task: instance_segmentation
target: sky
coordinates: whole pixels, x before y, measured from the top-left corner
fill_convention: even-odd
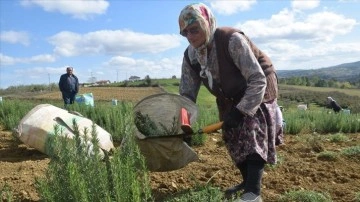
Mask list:
[[[93,78],[114,82],[126,80],[131,76],[158,78],[180,77],[183,53],[188,45],[187,40],[179,34],[178,18],[180,11],[187,5],[201,1],[176,0],[0,0],[0,88],[4,89],[11,86],[58,83],[60,76],[64,74],[67,66],[72,66],[81,83],[89,82]],[[241,29],[258,47],[270,57],[277,70],[314,69],[332,66],[344,63],[360,61],[360,0],[298,0],[294,1],[282,0],[205,0],[201,2],[209,6],[216,18],[218,27],[229,26]]]

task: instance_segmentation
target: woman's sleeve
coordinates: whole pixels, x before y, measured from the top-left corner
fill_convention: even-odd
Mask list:
[[[200,88],[201,82],[200,76],[196,74],[196,73],[188,63],[185,58],[183,58],[181,76],[179,88],[179,94],[186,97],[190,99],[194,102],[196,102],[197,96]]]
[[[233,60],[235,64],[239,69],[247,82],[247,88],[243,97],[237,105],[236,107],[242,112],[250,116],[253,116],[262,102],[265,93],[266,85],[266,79],[265,75],[252,50],[246,38],[242,34],[238,33],[234,33],[231,37],[229,43],[229,53]]]

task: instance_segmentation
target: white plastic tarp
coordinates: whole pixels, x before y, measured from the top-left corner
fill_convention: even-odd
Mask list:
[[[74,138],[73,127],[73,120],[75,119],[77,125],[78,125],[80,136],[85,136],[84,131],[86,127],[90,131],[91,131],[93,123],[91,120],[81,116],[70,113],[66,110],[59,108],[49,104],[40,104],[35,107],[23,117],[15,131],[16,134],[23,143],[35,149],[48,155],[46,147],[48,136],[54,134],[54,125],[58,124],[63,132],[59,135],[72,139]],[[101,127],[95,124],[96,126],[97,137],[99,140],[99,147],[104,150],[109,151],[114,148],[111,135]],[[91,132],[88,133],[89,139],[91,139]],[[99,153],[103,155],[102,151]]]

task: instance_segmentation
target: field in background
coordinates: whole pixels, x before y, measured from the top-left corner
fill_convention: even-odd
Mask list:
[[[158,93],[162,93],[164,92],[161,88],[155,87],[139,88],[141,87],[120,87],[122,88],[116,87],[81,87],[80,90],[79,94],[90,93],[92,93],[94,97],[94,101],[107,101],[111,104],[112,99],[116,99],[120,101],[127,101],[136,102],[147,96]],[[32,98],[37,99],[61,100],[62,100],[60,92],[50,92],[52,93],[48,93],[40,94],[32,96]]]
[[[340,89],[336,88],[318,87],[311,87],[303,86],[287,85],[281,84],[280,83],[279,88],[284,90],[282,91],[285,92],[287,91],[283,89],[287,87],[289,87],[294,88],[299,90],[310,91],[314,93],[320,92],[331,93],[336,91],[352,96],[356,96],[360,98],[360,90],[358,89]]]
[[[294,135],[286,134],[285,145],[278,147],[279,165],[266,168],[263,182],[263,197],[265,201],[278,201],[280,196],[295,190],[301,191],[313,191],[330,195],[333,201],[343,202],[360,201],[360,177],[359,173],[360,160],[359,156],[345,156],[343,151],[349,151],[349,148],[353,148],[352,152],[359,148],[360,142],[360,134],[319,134],[310,132],[304,134]],[[173,198],[186,194],[188,190],[193,191],[192,197],[196,197],[195,188],[199,185],[210,185],[222,190],[241,181],[239,172],[232,164],[219,134],[209,135],[205,145],[194,147],[195,152],[199,155],[200,161],[192,163],[184,168],[170,172],[156,172],[150,173],[152,191],[157,201],[172,201],[182,201]],[[21,201],[39,201],[34,185],[35,176],[42,176],[49,161],[48,157],[12,139],[9,131],[0,131],[0,178],[3,182],[7,182],[15,190],[14,194],[22,199]],[[162,84],[162,88],[139,88],[129,87],[125,88],[109,87],[100,87],[82,88],[80,93],[94,93],[95,103],[111,106],[111,100],[115,99],[136,102],[153,93],[160,93],[166,91],[177,93],[178,86],[175,82],[170,80],[166,85]],[[24,100],[29,99],[40,103],[50,100],[60,105],[62,101],[59,92],[51,92],[53,93],[27,94],[28,97],[20,97]],[[309,99],[304,95],[322,95],[317,99],[321,100],[325,94],[315,91],[306,91],[306,89],[298,89],[298,91],[289,90],[289,92],[302,96],[293,98],[291,107],[295,107],[299,99]],[[202,87],[199,97],[199,102],[213,106],[215,102],[212,96]],[[4,97],[4,102],[11,101],[10,97]],[[206,197],[210,194],[205,192],[203,196]],[[293,97],[288,96],[284,101]],[[280,89],[280,93],[285,92]],[[310,110],[315,110],[312,106]]]

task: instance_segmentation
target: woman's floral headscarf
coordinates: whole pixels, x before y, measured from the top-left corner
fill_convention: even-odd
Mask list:
[[[201,66],[200,76],[204,78],[208,78],[210,88],[212,88],[213,79],[211,74],[207,67],[207,46],[213,38],[214,33],[216,29],[216,21],[214,16],[210,9],[206,5],[202,3],[198,3],[194,4],[191,4],[185,7],[181,12],[179,16],[179,21],[180,33],[189,25],[195,22],[199,22],[201,29],[205,31],[206,36],[206,40],[204,44],[197,48],[195,50],[197,58]]]
[[[188,26],[193,23],[195,22],[199,22],[201,28],[205,31],[206,35],[206,40],[205,45],[207,45],[212,37],[216,29],[216,21],[214,16],[210,9],[204,4],[202,3],[197,3],[195,4],[191,4],[185,7],[181,12],[179,18],[180,33]]]

